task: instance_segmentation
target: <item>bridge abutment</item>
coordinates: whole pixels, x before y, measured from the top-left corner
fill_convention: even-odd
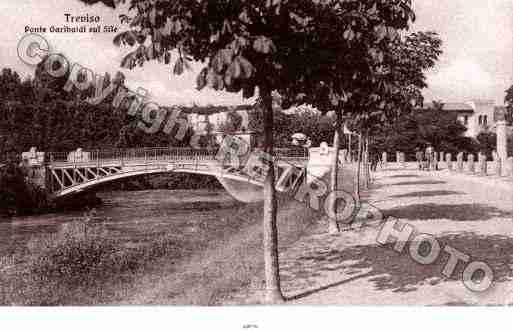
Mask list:
[[[46,189],[48,180],[48,174],[45,162],[45,152],[38,152],[36,147],[33,147],[27,152],[22,153],[22,165],[27,172],[27,180],[31,183],[41,188]]]

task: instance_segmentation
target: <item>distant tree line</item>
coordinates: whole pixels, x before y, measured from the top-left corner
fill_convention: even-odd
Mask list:
[[[482,133],[476,139],[465,136],[466,128],[457,118],[455,114],[446,111],[434,109],[418,109],[407,114],[401,115],[394,121],[374,126],[371,132],[369,148],[370,153],[378,153],[387,152],[392,158],[396,151],[400,151],[406,154],[407,159],[415,160],[415,151],[417,147],[424,149],[430,143],[435,150],[451,153],[455,156],[458,152],[475,153],[482,151],[490,156],[495,148],[495,133]],[[312,141],[312,146],[317,146],[322,142],[329,142],[333,140],[336,117],[331,113],[324,115],[314,110],[299,111],[288,115],[276,109],[274,116],[276,127],[274,138],[278,147],[290,147],[292,134],[299,132],[307,135]],[[254,112],[250,117],[250,129],[259,134],[263,128],[261,112]],[[349,139],[346,134],[340,141],[340,149],[349,149]],[[357,150],[357,139],[355,136],[351,141],[353,151]]]
[[[194,133],[191,127],[184,140],[177,140],[172,135],[161,132],[154,134],[148,134],[137,128],[138,117],[128,115],[126,107],[112,107],[112,98],[108,98],[99,105],[92,105],[84,101],[82,95],[77,91],[67,92],[62,89],[67,78],[56,79],[47,75],[41,68],[37,68],[34,78],[30,77],[22,80],[18,73],[8,68],[4,68],[0,76],[0,157],[5,157],[6,153],[20,154],[35,145],[39,150],[68,152],[80,147],[91,150],[110,148],[188,146],[189,139]],[[372,132],[371,151],[395,153],[397,151],[405,152],[408,157],[413,157],[415,148],[424,146],[431,143],[436,150],[453,153],[483,151],[490,156],[495,146],[495,133],[481,133],[476,140],[464,136],[466,129],[457,119],[455,115],[437,108],[424,110],[418,110],[399,117],[395,121],[376,126]],[[312,141],[312,145],[317,146],[324,141],[333,141],[335,118],[333,113],[326,115],[314,110],[300,110],[287,114],[277,107],[274,111],[275,125],[274,137],[277,147],[291,147],[291,136],[298,132],[306,134]],[[255,132],[257,139],[263,135],[263,114],[259,111],[250,111],[249,130]],[[228,112],[227,122],[221,125],[220,130],[228,134],[237,132],[241,121],[235,112]],[[215,138],[207,135],[203,145],[215,147]],[[341,140],[341,148],[348,148],[348,138]]]
[[[67,78],[56,79],[46,74],[42,68],[38,67],[35,72],[35,77],[22,80],[16,72],[10,69],[3,69],[0,75],[0,129],[2,153],[11,152],[21,153],[34,146],[43,151],[57,151],[68,152],[80,147],[86,149],[124,148],[137,147],[170,146],[182,146],[188,143],[187,137],[193,136],[191,127],[184,140],[179,141],[172,136],[161,132],[152,135],[146,134],[137,128],[138,114],[131,116],[127,113],[127,106],[113,107],[111,96],[98,105],[89,104],[83,100],[83,94],[75,90],[67,93],[63,88]],[[106,74],[108,83],[110,83],[110,76]],[[121,74],[115,79],[124,79]]]

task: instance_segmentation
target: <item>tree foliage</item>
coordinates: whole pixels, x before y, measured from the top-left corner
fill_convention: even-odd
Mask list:
[[[493,160],[493,152],[497,150],[497,134],[493,132],[481,132],[476,138],[479,144],[479,151],[485,154],[489,160]],[[511,156],[513,153],[513,135],[509,135],[507,138],[507,154]]]
[[[427,87],[425,71],[433,67],[441,53],[441,41],[435,32],[417,32],[408,35],[403,39],[397,39],[392,42],[390,51],[386,53],[382,63],[375,66],[376,74],[359,82],[346,103],[347,110],[350,114],[349,127],[354,130],[370,132],[376,130],[378,126],[394,120],[422,106],[423,102],[422,90]]]
[[[8,216],[31,213],[48,205],[44,191],[37,187],[27,183],[25,179],[26,173],[14,162],[9,162],[0,166],[0,216],[4,215]]]
[[[274,109],[274,118],[276,128],[273,133],[276,146],[282,148],[292,148],[292,143],[291,136],[296,133],[302,133],[312,140],[312,146],[318,146],[322,142],[332,141],[334,132],[333,128],[334,118],[331,116],[327,117],[316,111],[302,111],[294,112],[290,114],[286,114],[279,109]],[[263,123],[263,116],[261,112],[252,112],[250,118],[249,127],[251,131],[255,132],[261,145],[264,124]]]
[[[22,81],[17,73],[9,69],[3,69],[0,77],[0,145],[5,152],[20,153],[35,145],[39,150],[50,151],[67,152],[80,147],[86,149],[107,149],[115,147],[126,148],[132,147],[177,146],[187,146],[190,137],[193,133],[191,128],[184,139],[179,141],[170,134],[160,133],[149,135],[136,127],[141,114],[129,115],[127,109],[129,102],[119,107],[113,107],[112,102],[115,92],[98,105],[92,105],[84,100],[91,92],[74,90],[66,92],[63,88],[69,75],[57,79],[46,74],[41,64],[36,70],[34,78]],[[125,88],[121,80],[119,88]],[[111,78],[106,78],[108,84]]]
[[[506,92],[505,100],[506,108],[505,118],[509,126],[513,125],[513,84]]]
[[[398,151],[405,152],[408,159],[415,160],[415,147],[425,149],[428,144],[432,144],[435,151],[449,152],[455,155],[460,152],[477,152],[479,149],[479,145],[474,139],[464,136],[466,128],[457,118],[454,114],[446,111],[433,109],[423,110],[420,109],[399,117],[395,122],[384,125],[372,135],[373,142],[371,145],[372,152],[376,152],[380,153],[385,151],[393,155]]]

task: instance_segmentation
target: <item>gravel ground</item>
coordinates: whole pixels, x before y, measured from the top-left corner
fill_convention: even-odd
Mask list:
[[[422,265],[415,262],[410,255],[410,238],[401,254],[393,250],[394,240],[385,245],[378,244],[379,228],[365,228],[359,231],[349,231],[334,235],[323,234],[323,226],[309,235],[302,238],[280,254],[281,275],[284,294],[292,304],[326,305],[501,305],[513,303],[512,285],[513,245],[513,184],[497,186],[488,178],[467,177],[463,175],[452,175],[445,172],[421,172],[409,169],[390,169],[376,173],[374,188],[368,201],[388,216],[392,216],[414,227],[416,233],[425,233],[435,236],[442,249],[438,258],[431,265]],[[482,261],[488,264],[493,272],[493,284],[486,292],[478,293],[468,290],[461,280],[466,264],[460,261],[451,277],[446,277],[441,273],[449,259],[449,254],[443,250],[447,245],[470,256],[470,262]]]

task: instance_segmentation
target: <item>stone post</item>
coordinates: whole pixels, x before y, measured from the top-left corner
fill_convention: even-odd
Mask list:
[[[500,176],[502,175],[502,169],[501,158],[497,152],[498,151],[493,151],[492,154],[494,165],[495,175]]]
[[[27,179],[34,184],[42,188],[46,188],[46,175],[45,152],[38,152],[36,147],[32,147],[28,152],[22,152],[22,163],[23,167],[27,170]]]
[[[474,173],[475,171],[475,156],[473,154],[469,154],[468,157],[468,162],[467,160],[468,166],[468,170],[470,173]]]
[[[445,159],[444,156],[445,158],[444,152],[440,152],[439,155],[439,167],[440,169],[443,163],[444,163]]]
[[[499,158],[499,156],[496,150],[493,150],[492,153],[492,160],[495,161]]]
[[[464,171],[463,170],[463,153],[461,152],[457,154],[457,170],[460,172]]]
[[[445,159],[447,167],[448,170],[451,171],[453,170],[452,155],[450,153],[446,153],[448,154],[445,154]]]
[[[406,153],[402,152],[400,154],[400,161],[403,168],[407,167],[406,166],[405,159],[405,154]]]
[[[505,120],[501,120],[496,123],[497,148],[497,153],[500,159],[504,161],[508,158],[507,151],[507,131],[506,122]]]
[[[396,152],[396,163],[399,164],[400,162],[400,155],[401,153],[400,152]]]
[[[500,157],[497,157],[497,158],[494,163],[495,167],[495,175],[500,177],[501,175],[502,177],[502,161]]]
[[[22,155],[22,160],[25,166],[31,167],[42,166],[44,165],[45,153],[43,152],[38,152],[36,147],[32,147],[28,152],[23,152]]]
[[[480,174],[486,176],[487,174],[487,156],[481,153],[479,155],[479,162]]]
[[[385,169],[387,167],[388,163],[387,152],[383,152],[382,155],[382,165]]]

